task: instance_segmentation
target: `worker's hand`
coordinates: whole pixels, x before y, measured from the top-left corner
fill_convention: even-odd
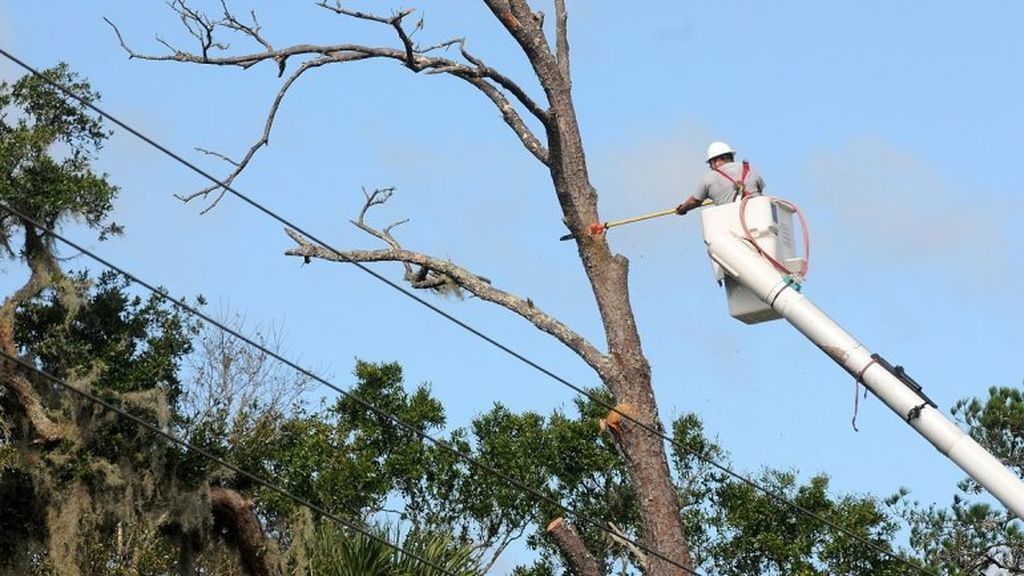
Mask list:
[[[606,229],[605,225],[601,223],[594,223],[589,226],[588,230],[591,235],[598,235],[603,234]]]
[[[684,215],[686,214],[688,210],[686,207],[685,203],[678,205],[675,210],[675,212],[679,215]]]

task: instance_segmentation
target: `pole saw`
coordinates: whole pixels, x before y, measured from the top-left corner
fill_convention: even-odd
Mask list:
[[[655,218],[677,213],[675,207],[657,212],[620,220],[601,223],[595,223],[588,226],[587,231],[592,235],[600,235],[610,228],[623,225]],[[575,233],[569,233],[559,238],[560,241],[564,241],[569,240],[575,237]],[[701,206],[706,206],[714,203],[711,200],[705,199]]]
[[[620,220],[601,223],[595,223],[590,225],[587,230],[591,235],[598,235],[603,233],[610,228],[640,221],[651,219],[676,213],[674,208],[670,208],[662,211]],[[576,234],[570,233],[559,238],[560,241],[565,241],[574,238]]]

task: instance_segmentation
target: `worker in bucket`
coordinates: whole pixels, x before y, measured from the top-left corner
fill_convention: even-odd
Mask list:
[[[675,209],[677,214],[682,215],[699,206],[709,198],[716,206],[736,201],[746,196],[762,194],[765,185],[763,178],[745,161],[738,164],[735,160],[735,152],[726,142],[716,141],[708,145],[707,160],[710,170],[699,185],[697,191]]]

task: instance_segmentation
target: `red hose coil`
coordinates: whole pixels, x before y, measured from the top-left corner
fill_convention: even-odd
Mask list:
[[[799,217],[804,244],[804,262],[798,274],[801,278],[805,278],[809,267],[810,247],[810,239],[806,220],[801,210],[793,203],[780,198],[766,196],[771,202],[780,204],[789,208]],[[746,202],[755,195],[744,195],[741,201],[739,212],[741,226],[746,239],[779,271],[788,274],[792,272],[764,250],[753,237],[746,223],[745,216]]]

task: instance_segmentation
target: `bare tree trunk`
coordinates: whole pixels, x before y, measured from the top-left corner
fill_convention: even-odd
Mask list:
[[[549,100],[550,120],[547,124],[550,172],[566,223],[576,235],[578,251],[591,284],[605,329],[612,369],[604,379],[618,401],[635,407],[637,420],[657,430],[661,427],[652,387],[650,367],[643,353],[629,297],[627,258],[611,253],[604,236],[583,233],[589,223],[599,222],[596,191],[590,183],[582,141],[571,96],[570,84],[557,60],[548,48],[539,17],[530,10],[525,0],[486,0],[489,6],[519,43],[530,60]],[[637,493],[644,525],[645,545],[658,553],[651,556],[650,573],[655,576],[686,573],[680,566],[690,567],[689,550],[680,519],[680,506],[669,472],[662,438],[637,426],[625,426],[617,437],[628,460],[629,468]]]
[[[629,298],[628,283],[628,262],[624,257],[612,254],[603,236],[577,234],[579,252],[592,287],[606,332],[607,343],[612,365],[609,375],[604,379],[617,401],[635,407],[635,419],[655,430],[661,430],[661,425],[651,383],[650,367],[643,353]],[[689,550],[680,519],[680,509],[676,491],[671,481],[662,437],[627,421],[617,438],[628,461],[630,474],[635,487],[644,524],[645,545],[659,554],[651,556],[651,575],[686,573],[680,566],[690,567]],[[558,114],[559,106],[552,105],[556,133],[550,134],[551,158],[560,160],[552,163],[552,176],[560,197],[567,196],[569,200],[563,202],[564,215],[572,230],[582,230],[587,222],[597,222],[596,197],[588,180],[584,156],[572,108],[566,93],[563,114]],[[678,566],[661,559],[658,555],[669,558]]]
[[[177,2],[176,9],[190,31],[202,30],[199,52],[176,50],[164,55],[144,55],[131,50],[115,27],[123,48],[134,58],[248,68],[261,61],[275,61],[282,76],[287,62],[301,60],[279,89],[259,138],[240,161],[232,161],[231,173],[222,181],[228,184],[247,166],[257,151],[268,144],[270,131],[284,94],[305,72],[322,66],[375,58],[396,61],[415,73],[449,74],[475,87],[494,103],[504,120],[531,154],[549,170],[565,223],[575,235],[579,256],[592,288],[606,334],[607,355],[568,328],[540,311],[528,300],[494,289],[474,275],[435,258],[400,249],[386,230],[370,232],[391,244],[391,250],[336,252],[312,245],[293,235],[301,247],[288,254],[354,262],[390,260],[420,266],[425,286],[447,281],[521,315],[577,353],[593,368],[615,396],[618,403],[631,405],[641,426],[625,422],[614,434],[624,453],[639,503],[644,545],[648,552],[650,576],[677,576],[688,572],[692,564],[680,513],[681,507],[671,479],[662,437],[644,428],[662,430],[651,382],[651,370],[643,352],[629,297],[627,258],[612,253],[603,235],[591,235],[586,231],[591,223],[599,222],[596,191],[591,184],[571,92],[567,14],[564,0],[555,0],[555,47],[553,51],[544,30],[543,15],[532,10],[527,0],[484,0],[485,4],[524,51],[547,98],[547,108],[531,97],[528,91],[469,52],[460,38],[421,50],[402,21],[414,11],[409,9],[382,16],[347,9],[342,3],[319,2],[318,6],[345,17],[386,26],[397,32],[399,47],[299,44],[274,49],[258,28],[244,25],[225,7],[221,20],[209,19]],[[215,33],[219,28],[247,34],[261,47],[260,51],[234,55],[211,54]],[[520,113],[525,112],[544,127],[547,148],[533,132]],[[435,55],[436,47],[458,48],[462,61]],[[224,185],[214,185],[186,198],[194,198],[218,191],[223,195]]]
[[[244,568],[250,576],[281,576],[283,572],[276,546],[265,534],[251,504],[235,491],[219,487],[210,487],[210,502],[215,528],[223,530],[228,541],[237,547]]]

